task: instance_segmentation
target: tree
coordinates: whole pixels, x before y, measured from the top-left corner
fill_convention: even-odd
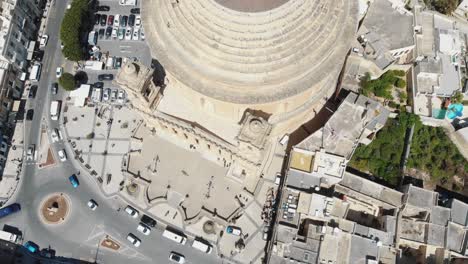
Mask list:
[[[64,90],[68,91],[72,91],[76,89],[76,82],[75,77],[70,73],[66,72],[62,74],[58,81],[60,85],[61,86],[62,86]]]
[[[395,83],[395,86],[399,88],[404,88],[406,85],[406,81],[400,78],[398,78]]]
[[[87,30],[87,26],[90,19],[88,19],[90,13],[89,10],[90,6],[87,0],[73,0],[70,9],[67,10],[63,19],[60,30],[60,37],[64,47],[62,51],[65,57],[70,60],[74,61],[78,61],[84,59],[84,48],[80,40],[83,33]]]
[[[425,0],[424,2],[430,7],[441,13],[449,15],[456,9],[459,4],[459,0]]]
[[[461,103],[463,102],[464,96],[461,92],[457,91],[451,98],[451,100],[455,103]]]

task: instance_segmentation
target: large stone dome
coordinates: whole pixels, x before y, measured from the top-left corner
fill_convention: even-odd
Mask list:
[[[163,67],[188,87],[210,97],[226,102],[242,104],[269,103],[299,94],[307,89],[335,89],[333,86],[317,87],[317,83],[331,75],[336,75],[341,68],[357,26],[357,5],[355,0],[231,0],[142,0],[143,20],[148,42],[153,56],[160,61]],[[264,12],[243,12],[226,7],[241,9],[250,2],[264,3],[264,7],[274,8]]]

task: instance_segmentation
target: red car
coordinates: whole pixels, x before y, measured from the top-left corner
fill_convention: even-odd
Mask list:
[[[114,20],[114,16],[113,15],[109,15],[108,18],[108,25],[113,25]]]

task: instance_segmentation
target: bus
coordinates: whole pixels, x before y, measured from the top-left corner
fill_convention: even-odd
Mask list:
[[[36,63],[35,66],[34,64],[30,73],[30,78],[28,78],[32,81],[39,81],[41,73],[41,65],[40,63]]]
[[[193,241],[192,247],[201,251],[205,253],[210,254],[212,251],[212,246],[209,244],[197,238]]]
[[[21,208],[20,204],[16,203],[15,203],[13,204],[12,204],[0,209],[0,218],[4,217],[10,214],[17,212],[21,210]]]

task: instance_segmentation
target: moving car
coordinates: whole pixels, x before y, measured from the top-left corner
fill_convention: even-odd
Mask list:
[[[181,264],[185,263],[185,257],[182,255],[176,252],[171,252],[169,256],[169,260],[175,263],[177,263]]]
[[[109,15],[107,21],[107,25],[112,26],[113,26],[114,22],[114,16],[113,15]]]
[[[16,203],[14,203],[0,209],[0,218],[4,217],[10,214],[17,212],[21,210],[21,208],[20,204]]]
[[[47,45],[47,44],[49,36],[47,35],[42,35],[40,39],[40,46],[38,47],[43,48]]]
[[[61,67],[57,67],[56,72],[56,78],[60,78],[62,76],[63,72],[63,68]]]
[[[60,150],[57,152],[59,157],[60,161],[65,162],[67,160],[67,156],[65,150],[63,149],[61,150]]]
[[[108,6],[99,6],[98,9],[98,11],[110,11],[110,7]]]
[[[53,129],[51,133],[52,143],[53,143],[57,142],[62,139],[60,131],[56,128],[54,130]]]
[[[100,26],[106,26],[107,20],[108,19],[107,15],[103,14],[100,16]]]
[[[33,242],[31,241],[27,241],[24,245],[25,248],[31,253],[35,253],[39,251],[39,246]]]
[[[140,223],[137,228],[138,231],[145,235],[149,235],[150,233],[150,228],[145,225],[146,224]]]
[[[87,202],[87,206],[93,211],[95,211],[97,209],[98,205],[93,199],[91,199]]]
[[[130,13],[133,14],[140,14],[140,8],[132,8],[131,10],[130,8]]]
[[[28,94],[28,98],[35,98],[36,93],[37,91],[37,87],[38,89],[37,85],[32,85],[34,86],[31,86]]]
[[[104,83],[102,82],[95,82],[93,85],[93,87],[98,88],[103,88],[104,87]]]
[[[109,101],[110,97],[111,90],[110,89],[110,88],[106,88],[105,90],[104,88],[103,97],[103,101],[105,102]]]
[[[129,233],[127,237],[127,240],[131,242],[135,247],[139,247],[141,243],[141,240],[137,237],[131,233]]]
[[[141,16],[140,15],[136,15],[135,20],[135,27],[140,27],[141,25]]]
[[[26,152],[26,160],[31,161],[35,159],[35,145],[33,144],[29,146]]]
[[[79,182],[76,175],[74,174],[70,176],[69,179],[70,182],[74,188],[77,188],[79,186]]]
[[[136,218],[138,217],[139,213],[137,210],[132,207],[128,205],[125,209],[125,212],[131,216],[132,218]]]
[[[109,80],[113,80],[114,77],[113,74],[102,74],[98,75],[98,80],[100,81]]]
[[[114,27],[118,27],[120,24],[120,15],[118,14],[117,13],[114,17],[113,25]]]
[[[50,87],[51,91],[52,94],[55,95],[57,94],[58,90],[58,83],[57,83],[53,82],[55,83],[51,83]]]
[[[146,226],[151,227],[155,227],[157,223],[154,219],[146,215],[143,215],[141,219],[141,222],[145,224]]]
[[[129,15],[128,22],[128,26],[134,26],[135,20],[135,16],[136,15],[133,14]]]
[[[26,120],[30,121],[33,120],[34,111],[33,109],[29,109],[26,114]]]
[[[132,30],[130,27],[126,29],[125,38],[125,40],[131,40],[132,36]]]
[[[133,32],[132,40],[139,40],[140,35],[140,31],[139,28],[135,28]]]

